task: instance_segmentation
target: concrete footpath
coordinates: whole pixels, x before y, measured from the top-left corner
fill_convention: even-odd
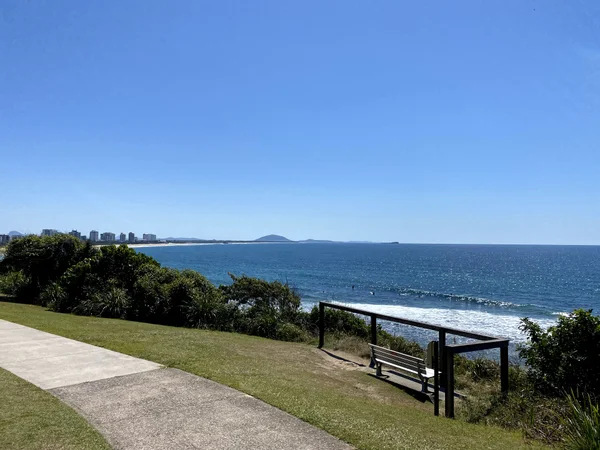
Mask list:
[[[50,392],[74,408],[102,433],[114,449],[321,449],[325,450],[350,449],[351,447],[321,430],[259,400],[230,388],[200,377],[175,369],[163,368],[158,364],[12,323],[0,319],[0,367]]]

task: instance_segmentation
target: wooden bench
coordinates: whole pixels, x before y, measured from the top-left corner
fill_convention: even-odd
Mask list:
[[[435,374],[434,369],[427,367],[428,356],[423,359],[375,345],[369,344],[371,351],[371,358],[376,367],[376,376],[382,376],[381,367],[383,364],[397,368],[410,373],[418,375],[422,385],[422,392],[429,392],[427,386],[429,379],[434,377]],[[435,340],[428,345],[427,354],[431,355],[433,351],[432,345],[436,345]]]

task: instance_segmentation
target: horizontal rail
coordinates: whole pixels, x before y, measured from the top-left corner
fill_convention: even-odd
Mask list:
[[[503,340],[500,337],[471,332],[463,330],[446,327],[425,322],[415,321],[411,320],[365,310],[355,308],[348,306],[335,303],[325,302],[319,302],[324,306],[332,308],[354,313],[403,324],[427,329],[437,331],[443,331],[449,334],[475,339],[486,341],[499,340]]]
[[[507,339],[496,339],[487,341],[475,343],[455,344],[446,344],[446,348],[451,348],[454,354],[464,353],[476,351],[485,350],[496,348],[508,348],[509,340]]]

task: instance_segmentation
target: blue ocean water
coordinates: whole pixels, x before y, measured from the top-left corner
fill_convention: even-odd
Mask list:
[[[445,245],[405,244],[230,244],[138,248],[140,252],[150,255],[166,266],[182,269],[189,268],[199,271],[216,284],[230,283],[229,273],[287,282],[299,292],[305,306],[309,307],[321,300],[335,301],[374,311],[468,330],[509,337],[513,343],[523,342],[525,338],[518,328],[521,317],[530,317],[545,327],[552,325],[559,315],[577,308],[600,310],[600,246]],[[423,343],[436,337],[429,332],[411,327],[387,324],[390,330]]]

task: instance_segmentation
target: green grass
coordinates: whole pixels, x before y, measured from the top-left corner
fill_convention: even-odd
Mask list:
[[[0,302],[0,318],[181,369],[225,384],[259,398],[312,424],[362,449],[499,449],[542,448],[541,443],[525,443],[520,433],[433,416],[433,406],[429,403],[421,403],[403,391],[327,356],[313,346],[275,341],[238,334],[168,327],[133,322],[58,314],[34,306]]]
[[[50,450],[67,449],[111,449],[100,434],[72,409],[50,394],[0,368],[0,448],[4,450],[13,449],[46,449]]]

